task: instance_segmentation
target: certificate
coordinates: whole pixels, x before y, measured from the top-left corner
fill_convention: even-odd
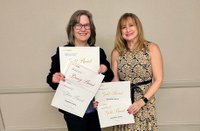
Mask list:
[[[63,73],[64,75],[67,66],[70,62],[74,61],[76,62],[84,65],[96,72],[98,72],[99,66],[100,65],[99,58],[100,58],[99,54],[99,47],[59,47],[60,64],[60,69],[62,74]]]
[[[51,105],[78,116],[83,117],[90,102],[92,100],[101,84],[102,81],[105,75],[99,74],[80,64],[74,63],[70,63],[66,69],[65,76],[65,81],[60,82],[52,101]]]
[[[134,123],[134,117],[131,113],[130,115],[127,110],[130,105],[131,105],[130,88],[130,82],[128,81],[123,81],[119,82],[113,82],[103,83],[97,92],[95,98],[99,103],[97,108],[98,114],[100,121],[101,128],[103,128],[111,126],[123,124],[127,124]]]

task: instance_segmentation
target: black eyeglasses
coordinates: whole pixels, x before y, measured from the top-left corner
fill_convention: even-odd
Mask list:
[[[90,29],[90,25],[88,24],[83,25],[81,24],[76,24],[74,27],[76,28],[74,29],[81,30],[83,26],[86,30],[88,30]]]

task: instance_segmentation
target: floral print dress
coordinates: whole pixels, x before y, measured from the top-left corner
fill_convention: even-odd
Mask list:
[[[118,60],[118,74],[120,79],[122,80],[129,81],[132,83],[136,83],[146,81],[152,79],[152,71],[149,52],[148,50],[134,51],[130,51],[124,50],[124,51]],[[135,122],[134,124],[119,125],[112,127],[113,131],[157,131],[157,123],[156,114],[155,101],[155,97],[153,96],[148,102],[148,103],[143,106],[134,116]],[[136,88],[134,92],[134,100],[138,100],[144,95],[151,83],[148,84],[139,86],[139,88]],[[149,48],[150,43],[147,44],[148,48]]]

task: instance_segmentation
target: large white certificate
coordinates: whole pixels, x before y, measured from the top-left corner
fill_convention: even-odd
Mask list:
[[[99,67],[100,63],[99,60],[100,56],[99,55],[99,47],[59,47],[60,64],[61,73],[65,73],[66,68],[71,61],[75,61],[76,62],[84,65],[96,72],[98,72]]]
[[[51,105],[78,116],[83,117],[88,106],[91,100],[92,100],[101,84],[102,81],[105,75],[99,74],[80,64],[74,63],[70,63],[67,68],[65,74],[65,81],[60,82],[52,101]]]
[[[122,81],[118,82],[114,82],[102,83],[101,86],[97,92],[96,97],[95,95],[95,100],[99,102],[97,110],[100,121],[101,128],[103,128],[111,126],[123,124],[127,124],[134,123],[134,116],[128,113],[127,108],[131,105],[130,88],[130,82],[128,81]]]

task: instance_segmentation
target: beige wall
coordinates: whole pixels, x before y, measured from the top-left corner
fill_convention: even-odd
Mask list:
[[[72,13],[78,9],[86,9],[92,12],[97,30],[97,45],[104,48],[110,61],[110,53],[113,47],[114,40],[117,21],[122,14],[126,12],[134,12],[142,21],[146,37],[149,41],[153,41],[159,44],[164,58],[165,74],[164,84],[157,94],[157,101],[159,128],[164,131],[170,128],[178,129],[182,131],[181,126],[185,125],[189,128],[195,130],[200,128],[200,98],[199,94],[200,90],[200,70],[198,70],[200,66],[200,62],[198,58],[200,50],[199,40],[200,42],[200,1],[196,0],[178,0],[174,1],[170,0],[166,1],[162,0],[131,0],[119,1],[113,0],[105,1],[91,0],[78,1],[70,0],[0,0],[0,44],[1,42],[0,55],[1,62],[0,69],[0,130],[36,130],[60,130],[66,127],[61,114],[54,108],[49,105],[54,94],[45,82],[46,76],[50,67],[50,57],[55,53],[56,47],[64,44],[67,40],[65,30],[66,25]]]

